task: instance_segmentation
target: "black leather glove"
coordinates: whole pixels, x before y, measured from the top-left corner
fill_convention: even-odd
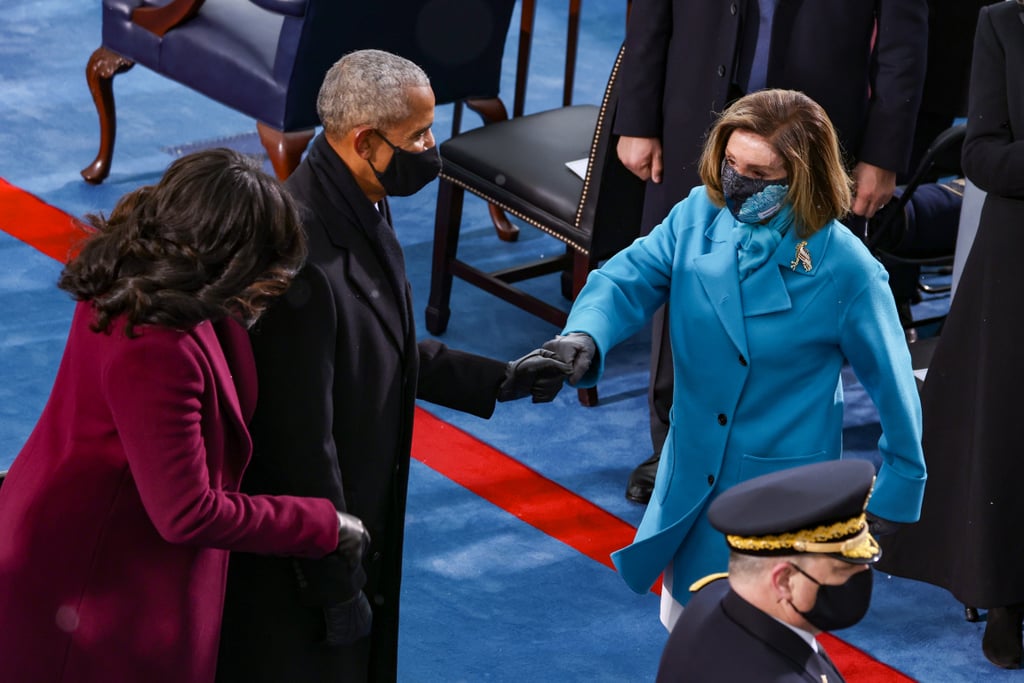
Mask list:
[[[558,359],[570,364],[572,368],[568,381],[571,385],[575,386],[587,372],[597,354],[596,346],[593,340],[588,334],[580,332],[572,332],[566,335],[560,335],[542,345],[542,348],[554,352]]]
[[[550,402],[555,398],[572,368],[570,364],[557,359],[553,352],[542,349],[536,349],[528,354],[507,364],[505,378],[499,388],[497,400],[502,402],[522,398],[530,394],[534,403]]]
[[[344,512],[337,511],[339,523],[339,540],[336,552],[353,566],[358,565],[362,560],[364,554],[370,543],[370,535],[359,518]]]
[[[908,526],[904,523],[896,522],[877,517],[871,513],[867,511],[866,516],[870,534],[877,539],[895,533],[905,526]]]
[[[325,622],[325,642],[328,647],[334,648],[350,645],[356,641],[369,635],[372,627],[372,612],[371,607],[364,593],[360,591],[348,602],[326,606],[323,610]]]

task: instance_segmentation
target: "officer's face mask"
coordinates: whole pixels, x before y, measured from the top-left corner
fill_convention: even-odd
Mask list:
[[[371,167],[388,196],[408,196],[414,194],[437,177],[441,170],[442,164],[436,145],[421,152],[410,152],[394,145],[380,131],[374,131],[393,151],[392,158],[383,171],[377,171],[369,161]]]
[[[762,223],[777,214],[785,204],[785,199],[789,189],[788,178],[768,180],[741,175],[723,159],[720,176],[726,206],[738,221],[750,224]]]
[[[854,573],[845,583],[839,585],[823,584],[812,577],[795,564],[790,563],[791,566],[818,586],[815,602],[809,610],[804,612],[791,605],[799,613],[811,624],[822,631],[832,631],[847,628],[859,622],[867,612],[872,592],[873,580],[871,570]]]

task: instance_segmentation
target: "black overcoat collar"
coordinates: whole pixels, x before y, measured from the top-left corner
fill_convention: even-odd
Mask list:
[[[306,163],[318,188],[317,196],[311,198],[326,238],[336,248],[343,251],[347,260],[345,272],[350,286],[362,296],[381,321],[383,327],[399,349],[404,349],[414,325],[411,304],[411,293],[405,274],[404,257],[390,221],[390,211],[385,199],[377,206],[367,198],[344,162],[330,146],[323,134],[316,138],[307,156]],[[316,249],[315,241],[311,240],[311,251]],[[317,256],[311,253],[311,260]]]

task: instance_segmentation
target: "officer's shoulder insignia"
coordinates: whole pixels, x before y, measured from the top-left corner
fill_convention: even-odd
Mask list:
[[[708,575],[694,582],[689,588],[690,592],[694,593],[711,583],[718,580],[728,578],[728,572],[720,572]]]

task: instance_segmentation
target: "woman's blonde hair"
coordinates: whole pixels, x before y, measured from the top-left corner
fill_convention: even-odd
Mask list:
[[[792,205],[797,232],[802,237],[807,237],[824,227],[829,221],[844,217],[850,210],[852,198],[852,182],[845,168],[835,129],[822,107],[800,91],[769,89],[745,95],[728,107],[712,128],[704,147],[699,165],[700,176],[712,201],[719,206],[724,206],[721,179],[721,167],[727,143],[733,131],[739,129],[759,135],[767,140],[783,160],[789,184],[787,202]]]

